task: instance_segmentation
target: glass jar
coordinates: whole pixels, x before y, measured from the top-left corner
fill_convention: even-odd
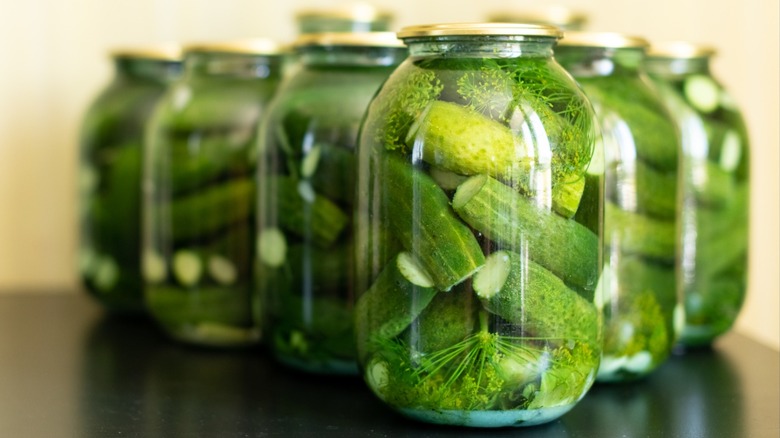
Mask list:
[[[503,23],[520,23],[539,24],[555,26],[567,31],[572,30],[582,30],[587,26],[588,20],[588,16],[583,12],[575,10],[559,5],[551,5],[546,7],[525,9],[505,10],[493,13],[488,16],[488,20],[492,22]]]
[[[601,236],[586,226],[599,212],[599,198],[581,201],[585,186],[585,173],[594,151],[594,116],[589,103],[574,81],[552,57],[552,49],[561,32],[550,26],[473,23],[416,26],[403,29],[398,35],[409,45],[410,56],[389,78],[370,104],[359,140],[355,226],[357,303],[355,313],[358,355],[364,379],[379,399],[408,417],[435,423],[487,427],[534,425],[550,421],[571,410],[595,380],[601,350],[600,313],[593,300],[601,266]],[[585,211],[579,220],[573,217],[578,210]]]
[[[664,99],[680,126],[683,155],[682,273],[686,316],[681,341],[686,346],[708,345],[718,336],[728,331],[736,319],[743,303],[747,288],[750,154],[747,130],[740,112],[732,98],[710,72],[710,59],[716,54],[714,49],[682,42],[653,45],[644,66],[661,91]]]
[[[141,205],[141,173],[143,129],[155,104],[162,95],[166,87],[180,72],[180,49],[172,45],[119,49],[112,53],[114,76],[112,80],[91,105],[82,124],[80,136],[79,186],[80,220],[79,261],[80,279],[85,290],[112,311],[140,314],[143,310],[143,291],[140,265]]]
[[[598,196],[600,180],[604,180],[605,209],[604,213],[605,273],[599,293],[604,315],[604,345],[598,381],[627,381],[647,375],[664,362],[671,352],[682,324],[682,311],[677,276],[679,272],[678,247],[678,222],[680,211],[678,195],[679,142],[675,123],[641,68],[648,42],[641,38],[612,33],[567,32],[555,50],[555,57],[578,81],[593,104],[602,132],[604,159],[587,170],[585,198]]]
[[[394,15],[385,11],[380,11],[370,4],[359,2],[335,8],[321,9],[308,9],[300,11],[296,16],[299,34],[334,32],[356,32],[389,31]]]
[[[340,374],[356,374],[352,309],[354,300],[351,214],[354,202],[354,156],[360,122],[372,97],[393,70],[407,55],[406,49],[393,33],[377,32],[373,33],[330,33],[301,35],[296,44],[300,65],[283,84],[261,125],[260,183],[258,240],[259,254],[257,269],[259,291],[268,305],[268,327],[270,348],[278,360],[293,367],[312,372]]]
[[[275,43],[263,39],[196,45],[185,47],[185,70],[182,79],[172,86],[158,105],[147,133],[147,150],[144,166],[144,246],[143,261],[146,303],[155,320],[175,339],[197,344],[230,346],[257,343],[261,334],[252,299],[253,295],[252,261],[254,256],[256,132],[260,117],[275,92],[281,77],[282,62]]]

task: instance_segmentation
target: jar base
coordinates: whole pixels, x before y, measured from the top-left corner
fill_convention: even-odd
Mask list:
[[[274,357],[281,363],[292,368],[309,373],[315,374],[336,375],[342,375],[347,376],[360,374],[355,361],[339,360],[338,359],[318,361],[309,361],[294,357],[278,354]]]
[[[255,345],[259,343],[261,335],[260,330],[256,328],[247,328],[231,326],[215,323],[204,322],[199,324],[171,326],[164,326],[165,332],[173,339],[184,343],[203,346],[214,347],[242,347]]]
[[[510,427],[521,427],[538,425],[553,421],[571,410],[576,403],[568,405],[530,410],[490,410],[478,411],[444,410],[440,411],[432,410],[424,410],[403,408],[399,409],[402,414],[413,419],[430,423],[485,428]]]

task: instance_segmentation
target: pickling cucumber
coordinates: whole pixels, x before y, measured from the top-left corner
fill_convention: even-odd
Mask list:
[[[720,206],[729,203],[735,194],[735,181],[733,176],[718,165],[707,159],[695,160],[691,159],[690,170],[689,168],[691,182],[694,189],[696,199],[699,204],[710,206]]]
[[[603,222],[604,177],[603,174],[593,174],[587,173],[585,179],[585,185],[581,201],[577,211],[574,216],[574,220],[583,225],[596,235],[600,235]]]
[[[210,187],[200,192],[174,199],[171,204],[172,237],[176,241],[195,239],[210,235],[225,227],[243,220],[247,220],[254,211],[254,182],[248,178],[234,180]]]
[[[287,259],[291,272],[291,287],[288,293],[307,294],[320,297],[329,296],[348,297],[350,292],[352,259],[353,261],[353,246],[350,241],[334,245],[326,250],[311,246],[298,244],[290,246],[287,252]]]
[[[164,325],[197,324],[209,322],[240,326],[250,326],[252,319],[250,314],[249,297],[249,291],[243,288],[203,287],[192,289],[185,289],[169,286],[156,285],[149,286],[145,294],[147,307],[157,320]]]
[[[472,227],[503,247],[518,251],[526,251],[530,258],[559,277],[570,286],[592,292],[598,280],[599,270],[599,238],[587,228],[576,221],[564,218],[550,211],[538,208],[531,199],[525,198],[510,187],[486,175],[478,175],[470,178],[458,187],[452,203],[454,209],[461,218]]]
[[[355,173],[355,162],[354,151],[337,145],[320,144],[316,167],[312,171],[310,178],[312,186],[317,192],[332,200],[349,205],[353,204],[355,193],[354,177]],[[302,165],[306,163],[306,158]]]
[[[271,206],[269,213],[277,215],[275,218],[281,228],[320,247],[327,248],[338,238],[347,226],[349,218],[339,207],[330,200],[316,193],[307,181],[299,181],[287,176],[270,176],[265,179],[266,193],[274,193],[276,197],[276,212]]]
[[[447,291],[475,273],[484,262],[484,255],[474,235],[452,212],[447,196],[431,177],[391,154],[387,154],[379,165],[385,186],[384,191],[384,209],[382,213],[395,237],[407,251],[411,252],[429,274],[438,290]]]
[[[619,175],[616,190],[620,191],[624,183],[628,187],[634,186],[637,206],[639,210],[658,218],[675,220],[677,212],[677,173],[662,173],[657,171],[641,161],[635,161],[634,185],[628,181],[622,182]]]
[[[407,340],[409,345],[421,354],[445,349],[461,341],[477,330],[479,323],[479,310],[481,306],[478,299],[469,288],[461,284],[446,293],[438,293],[405,331],[401,335],[401,339]]]
[[[462,175],[486,174],[520,187],[524,191],[530,191],[532,184],[530,180],[534,169],[538,164],[538,152],[535,144],[529,144],[527,140],[517,135],[507,126],[489,118],[474,110],[450,102],[433,101],[408,132],[405,144],[421,144],[423,159],[431,165]],[[553,208],[565,217],[573,216],[579,204],[585,181],[578,177],[572,178],[559,178],[552,182]]]
[[[662,260],[671,260],[675,258],[677,247],[677,232],[675,222],[655,219],[633,212],[627,211],[609,201],[605,203],[605,225],[604,242],[605,246],[616,246],[624,253],[641,255]]]
[[[716,236],[711,236],[706,239],[696,239],[696,276],[710,277],[725,270],[733,264],[739,263],[743,263],[746,256],[748,241],[747,223],[743,222],[737,224],[736,222],[733,227],[723,234]]]
[[[485,265],[474,277],[473,288],[487,310],[510,322],[518,325],[538,337],[563,341],[577,340],[587,342],[597,338],[600,323],[596,307],[574,291],[568,288],[560,278],[536,263],[511,251],[497,251],[487,257]]]
[[[355,308],[355,327],[359,347],[364,349],[374,342],[388,340],[402,333],[429,304],[437,293],[432,279],[411,253],[401,252],[384,268],[374,283],[357,301]]]

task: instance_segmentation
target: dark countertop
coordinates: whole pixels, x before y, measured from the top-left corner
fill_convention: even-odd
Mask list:
[[[165,338],[146,320],[111,318],[86,297],[72,294],[0,294],[0,437],[264,437],[268,436],[365,437],[515,436],[532,437],[780,437],[780,353],[738,334],[725,335],[712,349],[695,350],[676,356],[645,381],[623,385],[597,385],[571,412],[551,424],[528,428],[489,430],[442,427],[413,422],[394,413],[373,397],[358,378],[320,378],[279,367],[260,350],[230,351],[202,349],[174,344]]]

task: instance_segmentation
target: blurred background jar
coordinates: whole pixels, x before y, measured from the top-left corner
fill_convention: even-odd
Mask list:
[[[141,178],[143,131],[155,105],[164,92],[167,85],[179,75],[181,68],[181,51],[175,44],[125,48],[113,51],[111,55],[114,66],[114,78],[91,105],[83,121],[80,136],[79,182],[80,216],[79,269],[81,282],[84,289],[111,311],[139,314],[143,312],[143,289],[140,265],[141,231]]]
[[[747,130],[739,108],[725,89],[713,76],[709,64],[716,53],[713,48],[684,42],[654,44],[644,65],[662,92],[662,96],[679,124],[683,151],[682,275],[686,317],[681,343],[688,346],[709,345],[715,338],[729,330],[738,316],[747,291],[750,154]]]
[[[598,199],[602,178],[604,185],[604,215],[605,267],[598,294],[604,317],[604,344],[598,381],[626,381],[645,376],[664,363],[670,354],[682,324],[683,310],[680,303],[678,222],[680,213],[679,182],[680,145],[675,123],[641,67],[648,42],[642,38],[622,34],[598,32],[568,32],[555,49],[555,57],[578,81],[593,104],[601,128],[604,156],[588,168],[584,198]],[[588,225],[594,229],[598,224],[594,222]]]
[[[553,59],[553,46],[561,35],[557,27],[483,22],[406,27],[398,34],[409,47],[410,56],[390,77],[370,104],[359,139],[355,228],[357,301],[355,311],[358,356],[364,379],[379,399],[402,414],[425,422],[484,427],[527,426],[549,422],[566,413],[582,398],[595,379],[601,350],[599,310],[593,300],[601,268],[601,234],[585,225],[598,219],[600,197],[583,199],[586,170],[594,154],[596,121],[590,104],[571,76]],[[588,212],[576,218],[577,210]]]
[[[334,32],[357,32],[390,31],[394,17],[392,13],[378,9],[369,3],[358,2],[345,4],[331,8],[317,8],[300,10],[295,16],[299,34]]]
[[[267,305],[270,347],[277,360],[305,371],[335,374],[356,373],[352,309],[354,297],[353,274],[352,210],[354,203],[355,153],[359,124],[372,97],[397,65],[405,59],[408,51],[393,33],[385,32],[302,34],[295,43],[299,66],[282,85],[263,121],[259,138],[260,145],[258,215],[258,261],[256,268],[260,295]]]
[[[143,261],[146,303],[153,317],[167,333],[175,339],[198,344],[224,346],[253,344],[260,340],[259,322],[253,314],[251,265],[254,256],[256,132],[258,123],[280,80],[282,62],[277,45],[269,40],[257,39],[197,44],[185,47],[185,70],[182,79],[172,86],[161,101],[148,128],[144,169],[144,242]]]
[[[584,30],[588,24],[588,17],[586,13],[563,6],[559,5],[548,5],[550,6],[525,8],[517,7],[505,9],[491,13],[486,17],[490,22],[511,23],[525,23],[534,24],[551,25],[567,31],[572,30]]]

